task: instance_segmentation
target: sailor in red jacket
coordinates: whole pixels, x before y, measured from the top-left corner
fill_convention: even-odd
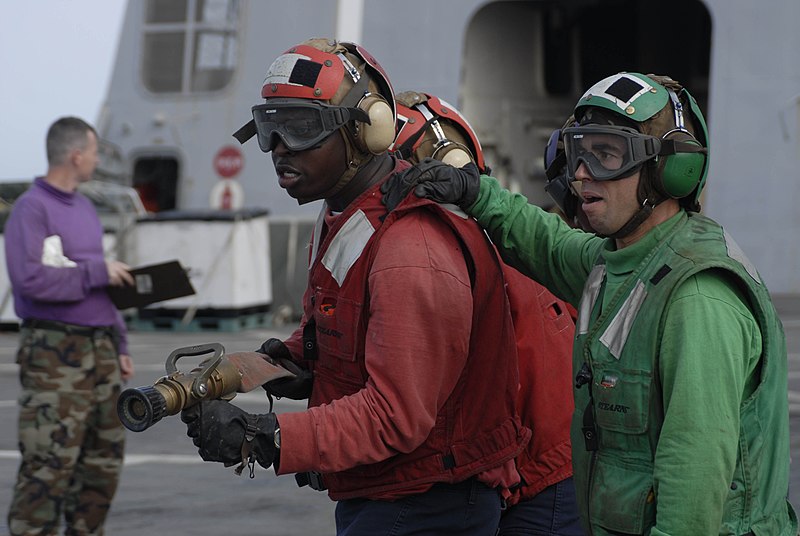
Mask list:
[[[534,431],[532,439],[515,460],[523,481],[509,501],[509,507],[502,514],[499,535],[543,534],[556,535],[582,535],[573,485],[569,429],[574,406],[571,390],[572,374],[572,350],[574,327],[569,305],[554,296],[542,286],[509,266],[503,265],[515,329],[520,378],[517,406],[523,423]],[[458,110],[438,97],[426,93],[407,91],[397,94],[397,137],[391,149],[400,157],[413,163],[432,158],[457,167],[473,162],[481,173],[489,173],[477,134],[467,120]]]
[[[298,372],[298,379],[267,385],[268,391],[279,396],[309,397],[309,408],[304,412],[252,415],[225,401],[207,401],[182,412],[188,431],[204,460],[232,464],[254,460],[266,468],[274,464],[277,474],[298,473],[298,481],[327,491],[336,504],[337,534],[494,534],[500,517],[502,501],[521,482],[514,461],[530,438],[530,430],[522,425],[516,410],[518,375],[513,325],[499,257],[484,233],[460,211],[453,211],[412,196],[389,214],[381,202],[380,183],[410,165],[386,152],[395,137],[395,102],[390,82],[376,60],[359,45],[314,39],[286,50],[269,68],[261,93],[266,102],[253,107],[253,120],[234,135],[242,142],[255,135],[263,152],[271,152],[280,185],[300,203],[325,199],[310,245],[309,281],[300,328],[286,341],[269,340],[261,350]]]

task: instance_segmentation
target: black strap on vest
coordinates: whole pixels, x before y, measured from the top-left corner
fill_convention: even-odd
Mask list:
[[[592,404],[590,396],[590,401],[585,409],[583,414],[582,431],[585,443],[585,447],[587,451],[594,451],[598,450],[598,441],[596,428],[594,420],[594,415],[592,409],[593,404]]]
[[[599,449],[598,440],[593,410],[593,398],[591,384],[593,378],[592,373],[587,363],[583,364],[575,379],[576,383],[576,389],[579,389],[585,385],[589,385],[589,401],[584,411],[582,421],[582,433],[584,437],[586,451],[595,451]]]
[[[295,478],[297,485],[300,487],[308,486],[317,491],[324,491],[328,488],[324,483],[321,473],[314,471],[309,472],[295,473]]]
[[[318,352],[316,330],[316,323],[313,315],[307,322],[303,329],[302,342],[303,340],[303,359],[309,361],[313,361],[318,359]]]
[[[658,270],[650,280],[651,285],[656,285],[672,270],[669,266],[665,264]]]

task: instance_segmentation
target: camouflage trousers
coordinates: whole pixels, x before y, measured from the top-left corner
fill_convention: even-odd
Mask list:
[[[117,487],[123,461],[125,433],[116,412],[116,404],[121,388],[120,368],[117,349],[109,333],[97,330],[92,337],[50,330],[23,328],[20,333],[20,345],[17,356],[22,390],[19,400],[20,411],[18,424],[19,446],[22,458],[8,516],[8,525],[12,535],[57,535],[62,512],[66,523],[65,535],[72,536],[102,535],[104,522]]]

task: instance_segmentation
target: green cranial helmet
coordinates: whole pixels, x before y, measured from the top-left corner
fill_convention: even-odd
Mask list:
[[[576,105],[574,115],[580,125],[607,125],[613,128],[633,128],[646,137],[657,138],[652,144],[656,149],[646,157],[650,165],[643,167],[643,179],[640,191],[640,201],[659,202],[666,198],[677,198],[687,210],[699,210],[699,199],[706,180],[708,164],[708,133],[704,118],[694,98],[677,81],[665,76],[623,72],[608,77],[598,82],[585,92]],[[651,198],[661,196],[660,200]]]
[[[586,91],[577,104],[575,110],[576,118],[582,119],[587,107],[597,107],[609,110],[633,122],[640,123],[646,121],[662,110],[669,100],[668,92],[665,87],[657,83],[652,79],[639,73],[619,73],[599,81]]]

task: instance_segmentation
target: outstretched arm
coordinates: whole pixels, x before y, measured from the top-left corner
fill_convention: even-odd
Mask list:
[[[525,197],[502,188],[496,180],[487,176],[480,177],[476,166],[471,163],[457,169],[434,159],[426,160],[393,176],[382,185],[383,201],[389,210],[393,210],[413,191],[416,196],[425,197],[440,203],[458,205],[477,220],[490,236],[506,262],[544,285],[555,294],[575,305],[580,298],[583,284],[602,247],[603,240],[586,233],[572,229],[559,217],[528,203]]]

